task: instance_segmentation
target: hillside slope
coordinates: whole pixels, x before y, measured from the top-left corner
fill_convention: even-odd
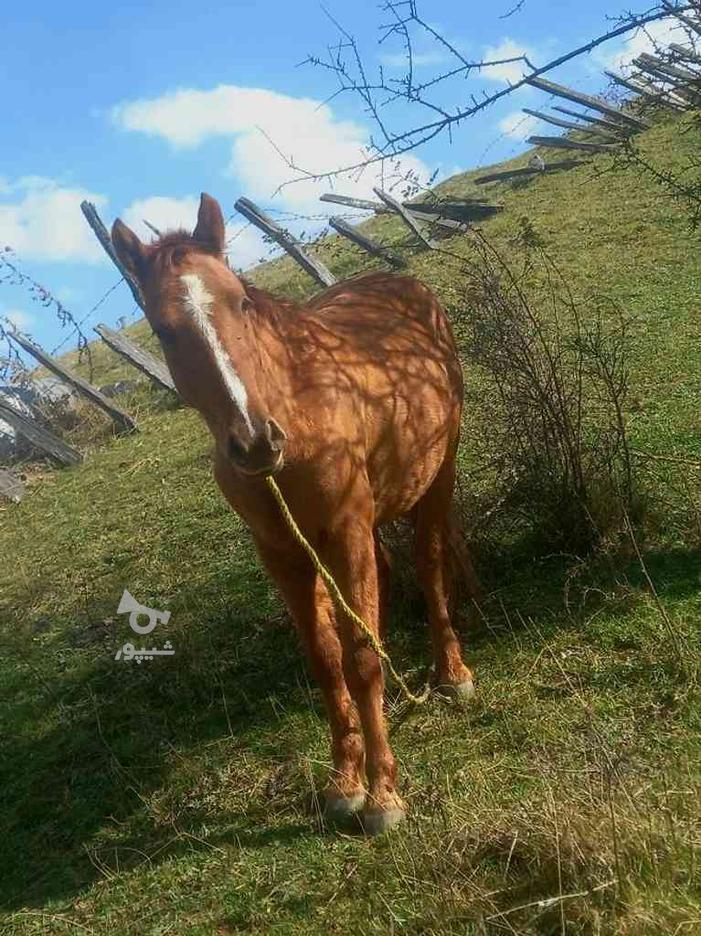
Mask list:
[[[225,506],[211,477],[208,437],[195,414],[143,389],[124,404],[138,409],[139,435],[103,440],[80,468],[42,474],[21,504],[3,508],[0,530],[2,613],[0,811],[0,920],[8,933],[388,933],[690,933],[701,918],[697,846],[701,727],[692,662],[701,605],[698,515],[701,377],[698,236],[690,229],[684,207],[653,179],[634,168],[611,169],[606,155],[573,171],[493,189],[506,210],[481,228],[507,256],[526,217],[577,295],[609,294],[631,315],[631,444],[647,453],[658,510],[639,562],[633,549],[583,565],[553,555],[482,570],[491,592],[482,620],[464,639],[479,680],[477,700],[464,711],[436,700],[413,712],[400,711],[390,688],[392,733],[411,819],[379,841],[319,831],[309,802],[328,770],[327,732],[319,693],[311,683],[282,605],[257,561],[244,526]],[[113,659],[130,632],[116,608],[125,586],[141,601],[172,613],[153,635],[172,642],[176,655],[138,666]],[[418,684],[428,660],[426,627],[409,574],[395,602],[389,648],[400,669]],[[655,164],[682,169],[701,146],[698,125],[689,117],[660,122],[638,139],[642,152]],[[459,337],[468,310],[456,268],[444,258],[407,248],[411,271],[433,286],[449,309]],[[255,270],[257,284],[300,298],[312,289],[304,274],[283,258]],[[338,276],[372,267],[358,250],[330,237],[316,249]],[[95,353],[96,381],[134,375],[100,346]],[[400,224],[382,216],[366,223],[368,231],[388,244],[406,243]],[[442,194],[475,194],[470,173],[442,184]],[[470,237],[454,237],[449,250],[470,254]],[[129,330],[143,342],[148,331],[142,322]]]

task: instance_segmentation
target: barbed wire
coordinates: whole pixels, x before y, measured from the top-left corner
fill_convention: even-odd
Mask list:
[[[112,293],[125,281],[121,278],[111,285],[103,295],[79,321],[77,327],[81,327],[103,304]],[[74,331],[64,338],[62,342],[54,348],[51,354],[55,354],[65,346],[75,333],[75,328]]]
[[[53,308],[61,327],[73,327],[73,334],[77,334],[79,355],[87,357],[89,371],[92,376],[93,363],[88,339],[72,312],[50,290],[21,268],[19,259],[11,247],[6,246],[0,250],[0,282],[25,289],[33,302],[45,308]],[[10,338],[13,331],[21,330],[5,316],[5,326],[0,321],[0,339],[4,340],[9,350],[12,345]],[[0,375],[5,380],[12,368],[21,359],[15,348],[15,354],[9,353],[7,358],[0,362]]]

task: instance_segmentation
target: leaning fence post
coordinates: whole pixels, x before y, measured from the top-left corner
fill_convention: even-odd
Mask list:
[[[9,424],[16,432],[24,437],[38,450],[48,455],[55,461],[63,465],[76,465],[82,462],[84,456],[43,427],[35,420],[17,410],[4,400],[0,398],[0,419]]]
[[[688,102],[682,98],[677,98],[672,91],[667,91],[657,87],[650,81],[641,77],[634,79],[621,76],[608,70],[604,70],[604,74],[615,83],[632,91],[653,103],[659,105],[664,105],[678,111],[684,111],[688,106]]]
[[[625,127],[621,124],[615,122],[601,117],[596,117],[580,111],[576,111],[559,105],[553,105],[553,110],[560,112],[586,122],[612,131],[618,134],[624,133],[629,134],[633,132],[632,128]]]
[[[386,214],[389,210],[383,203],[370,201],[349,196],[339,195],[332,193],[327,193],[320,196],[321,201],[328,202],[362,210],[369,210],[379,214]]]
[[[581,150],[586,152],[599,153],[613,152],[617,150],[618,143],[593,143],[576,141],[563,137],[537,136],[535,135],[528,138],[527,142],[535,146],[547,147],[559,149],[568,149]]]
[[[330,217],[329,226],[342,236],[349,240],[371,255],[379,258],[397,268],[406,266],[406,260],[370,238],[339,217]]]
[[[638,130],[647,129],[649,125],[646,121],[624,112],[600,98],[582,93],[550,81],[538,76],[532,76],[525,79],[528,84],[550,94],[564,98],[589,108],[602,112],[615,121],[624,123]]]
[[[515,178],[537,175],[574,168],[585,163],[583,160],[569,159],[547,164],[542,168],[531,167],[529,166],[516,169],[506,170],[502,170],[490,173],[477,177],[472,181],[476,184],[486,184],[492,182],[506,181]]]
[[[117,256],[108,231],[101,220],[94,204],[88,201],[82,201],[80,207],[84,216],[103,248],[119,271],[130,289],[137,305],[144,310],[144,299],[139,284],[121,262]]]
[[[589,126],[585,123],[579,123],[537,110],[523,107],[523,113],[555,126],[569,130],[573,130],[588,134],[594,134],[604,141],[620,141],[622,133],[630,133],[631,129],[627,128],[620,124],[616,125],[611,122],[613,129],[607,131],[595,126]]]
[[[434,249],[437,247],[437,243],[425,234],[417,221],[404,206],[390,195],[376,186],[373,191],[389,209],[398,215],[406,225],[427,248]]]
[[[157,385],[173,392],[177,393],[175,386],[169,371],[164,363],[122,335],[114,331],[104,324],[99,324],[93,329],[110,348],[147,376]]]
[[[21,479],[12,472],[0,467],[0,494],[14,503],[19,503],[24,495],[24,485]]]
[[[327,287],[335,284],[337,280],[324,264],[307,253],[299,241],[277,224],[257,206],[247,198],[241,196],[234,205],[235,209],[282,247],[304,270],[322,285]]]
[[[34,358],[64,381],[77,390],[80,394],[103,410],[114,422],[121,432],[133,432],[138,430],[137,424],[131,417],[116,406],[94,386],[70,370],[27,338],[16,332],[8,332],[10,338]]]

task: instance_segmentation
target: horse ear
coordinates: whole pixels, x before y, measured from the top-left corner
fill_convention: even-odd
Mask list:
[[[193,233],[193,238],[219,254],[224,254],[225,248],[225,224],[220,205],[216,200],[206,193],[202,193],[198,214],[197,224]]]
[[[111,236],[112,242],[116,255],[128,272],[132,274],[139,281],[145,266],[147,250],[145,246],[133,231],[118,218],[112,226]]]

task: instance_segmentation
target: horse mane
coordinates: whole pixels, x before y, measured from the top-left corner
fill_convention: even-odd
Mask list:
[[[280,313],[285,315],[292,314],[298,314],[300,310],[300,304],[292,299],[278,296],[268,291],[255,286],[249,279],[239,276],[247,294],[258,312],[270,318]]]
[[[167,247],[179,246],[195,248],[202,243],[195,240],[191,232],[184,229],[173,229],[159,235],[157,239],[149,246],[159,249]]]
[[[174,259],[178,260],[188,253],[199,253],[218,256],[220,252],[215,244],[210,245],[194,238],[191,233],[183,229],[175,229],[162,234],[149,245],[149,249],[155,262],[162,266],[168,266],[172,264]]]

